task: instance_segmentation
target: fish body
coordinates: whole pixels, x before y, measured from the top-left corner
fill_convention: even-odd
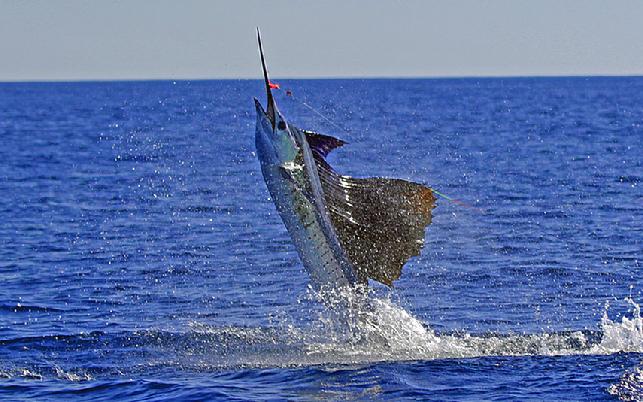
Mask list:
[[[400,276],[402,266],[410,256],[418,254],[424,240],[424,229],[430,222],[435,199],[430,189],[419,184],[396,179],[377,178],[357,179],[338,174],[324,159],[330,151],[346,143],[334,137],[300,129],[287,121],[278,109],[271,90],[278,87],[269,81],[260,35],[257,31],[267,97],[266,110],[255,97],[256,119],[255,144],[263,175],[271,197],[292,239],[303,265],[310,276],[313,287],[317,289],[351,287],[367,283],[368,277],[389,285]]]
[[[326,214],[320,180],[314,164],[310,162],[312,153],[302,131],[289,124],[284,133],[277,134],[281,139],[281,158],[274,149],[275,139],[267,135],[265,114],[257,100],[257,128],[255,138],[257,153],[265,181],[272,199],[291,237],[305,268],[310,276],[314,287],[319,288],[327,285],[338,286],[354,285],[357,281],[356,272],[343,250]]]

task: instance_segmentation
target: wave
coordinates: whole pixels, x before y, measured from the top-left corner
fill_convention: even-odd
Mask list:
[[[369,301],[368,307],[349,317],[337,317],[343,313],[332,307],[319,310],[317,317],[305,325],[296,325],[287,319],[282,319],[279,325],[273,328],[214,327],[194,321],[190,326],[190,332],[205,345],[218,345],[213,349],[206,346],[197,354],[192,347],[189,361],[182,361],[202,368],[227,367],[283,367],[334,364],[358,364],[378,362],[471,358],[491,356],[553,356],[576,355],[606,355],[618,353],[643,353],[643,322],[639,306],[631,299],[626,299],[631,307],[631,317],[622,317],[620,322],[609,319],[607,305],[598,330],[585,330],[530,334],[472,334],[466,333],[438,334],[403,308],[387,298],[374,298]]]
[[[346,309],[344,303],[361,304],[360,296],[351,295],[352,299],[318,309],[307,323],[295,323],[287,317],[279,317],[275,326],[259,327],[212,326],[194,321],[182,332],[155,331],[96,332],[0,340],[5,350],[0,349],[0,378],[40,379],[50,377],[74,382],[90,380],[102,374],[131,374],[155,369],[176,368],[201,371],[240,368],[293,367],[324,365],[364,364],[378,362],[413,361],[503,356],[606,355],[625,352],[643,353],[643,322],[639,305],[629,298],[630,312],[619,321],[609,319],[607,304],[597,331],[585,330],[530,334],[464,333],[438,334],[389,298],[368,296],[367,307],[359,310]],[[7,367],[12,351],[20,351],[21,361],[28,360],[31,352],[34,364],[23,367]],[[38,356],[57,355],[56,361],[41,361]],[[631,375],[640,380],[640,368]],[[98,361],[102,364],[87,364]]]

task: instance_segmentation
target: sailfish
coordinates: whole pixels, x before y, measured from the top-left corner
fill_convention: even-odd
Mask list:
[[[399,179],[383,178],[356,178],[339,174],[325,159],[330,152],[346,144],[342,139],[299,128],[285,119],[278,108],[271,89],[278,87],[269,80],[259,28],[257,37],[267,98],[266,109],[255,97],[256,119],[255,145],[262,173],[272,199],[290,235],[304,267],[310,276],[312,287],[319,290],[346,287],[356,288],[368,284],[369,279],[391,286],[400,277],[403,265],[413,256],[418,256],[424,243],[425,229],[430,223],[436,199],[431,189],[423,185]]]

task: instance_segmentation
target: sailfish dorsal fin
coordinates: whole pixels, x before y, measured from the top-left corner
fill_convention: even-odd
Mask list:
[[[340,175],[325,161],[323,153],[313,150],[328,212],[339,240],[347,255],[358,271],[358,276],[363,280],[370,278],[390,286],[400,277],[403,266],[410,257],[418,255],[424,243],[424,233],[432,218],[432,210],[435,206],[435,197],[430,189],[420,184],[398,179],[378,178],[354,178]]]

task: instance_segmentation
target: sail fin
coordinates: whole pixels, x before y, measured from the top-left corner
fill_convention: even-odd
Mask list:
[[[435,206],[435,197],[430,189],[420,184],[398,179],[378,178],[356,178],[340,175],[325,161],[321,152],[314,152],[315,159],[328,211],[334,228],[342,246],[361,277],[367,277],[390,286],[400,277],[403,266],[410,257],[418,255],[424,243],[424,233],[432,218],[432,210]]]

